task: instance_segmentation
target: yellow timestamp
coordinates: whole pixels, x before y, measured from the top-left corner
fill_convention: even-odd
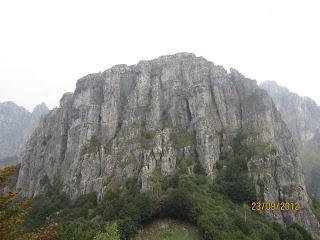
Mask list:
[[[272,202],[268,201],[264,202],[259,201],[257,202],[252,202],[251,205],[251,210],[254,211],[299,211],[301,208],[301,206],[299,201],[295,202]]]

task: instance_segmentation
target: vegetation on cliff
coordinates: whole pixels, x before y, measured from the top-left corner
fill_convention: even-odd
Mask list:
[[[28,233],[45,226],[48,217],[58,223],[57,234],[51,239],[60,240],[67,240],[71,239],[84,240],[94,239],[98,240],[107,239],[115,240],[120,239],[133,239],[143,227],[157,219],[169,218],[184,221],[196,226],[202,238],[206,240],[219,239],[258,239],[279,240],[312,239],[311,235],[300,226],[295,223],[287,228],[280,224],[268,222],[263,216],[250,210],[250,203],[257,198],[254,186],[248,175],[247,162],[254,153],[255,147],[244,142],[242,137],[239,133],[233,142],[233,150],[223,154],[222,162],[215,181],[210,180],[206,175],[198,172],[192,173],[184,171],[183,167],[177,169],[175,173],[167,176],[156,175],[152,179],[149,190],[140,192],[140,180],[136,177],[129,178],[122,187],[107,191],[102,200],[98,202],[95,194],[85,194],[72,203],[61,191],[61,187],[57,182],[49,188],[47,194],[36,197],[31,204],[31,209],[23,223],[24,231]],[[158,239],[166,239],[164,235],[160,234]]]

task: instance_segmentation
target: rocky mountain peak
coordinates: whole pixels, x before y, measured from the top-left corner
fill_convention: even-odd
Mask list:
[[[27,145],[27,149],[24,153],[18,180],[17,187],[26,196],[33,197],[45,191],[48,185],[56,179],[60,180],[64,190],[73,200],[85,193],[95,192],[100,200],[108,189],[118,186],[131,176],[137,176],[141,184],[141,190],[144,191],[150,187],[150,181],[155,174],[168,175],[177,169],[181,159],[188,159],[187,170],[191,172],[198,164],[211,179],[215,178],[217,171],[217,165],[224,150],[232,148],[230,143],[239,130],[250,133],[248,140],[259,146],[266,146],[262,154],[253,156],[248,165],[251,177],[263,198],[271,201],[298,200],[303,206],[303,210],[296,212],[273,212],[268,215],[271,219],[284,222],[297,221],[315,234],[319,236],[319,225],[310,208],[300,161],[291,134],[276,108],[272,100],[264,90],[259,89],[256,82],[247,78],[232,68],[229,73],[224,69],[203,58],[187,53],[178,53],[147,61],[140,61],[136,66],[117,65],[101,73],[90,74],[78,80],[74,93],[65,94],[60,101],[60,107],[49,112],[40,122],[40,126],[36,129]]]
[[[32,112],[33,115],[36,116],[40,116],[47,113],[49,110],[49,109],[46,104],[42,102],[42,103],[34,107],[33,111]]]
[[[20,155],[24,148],[24,145],[34,129],[38,123],[41,116],[48,112],[49,110],[44,103],[37,106],[32,113],[24,108],[17,105],[12,101],[0,103],[0,168],[5,164],[13,164],[17,162]],[[10,161],[7,160],[10,159]]]

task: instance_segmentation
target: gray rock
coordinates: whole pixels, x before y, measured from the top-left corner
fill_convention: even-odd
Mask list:
[[[301,159],[305,174],[308,190],[312,193],[318,195],[320,194],[320,185],[314,177],[315,176],[319,175],[320,169],[320,107],[311,99],[307,97],[301,97],[294,93],[290,92],[287,88],[279,86],[275,81],[267,81],[260,84],[261,88],[266,90],[272,98],[283,119],[289,128],[293,136],[293,138],[298,148],[298,153]]]
[[[276,82],[272,81],[266,81],[260,84],[260,88],[266,90],[273,100],[277,108],[281,114],[283,119],[286,123],[291,131],[296,144],[300,145],[301,143],[306,142],[315,138],[318,131],[320,131],[320,108],[315,101],[307,97],[302,97],[294,93],[290,92],[287,88],[279,86]]]
[[[43,103],[39,105],[34,108],[33,112],[28,111],[22,107],[17,106],[14,102],[4,102],[0,104],[0,167],[17,163],[20,155],[23,152],[25,144],[32,132],[36,127],[40,120],[41,116],[48,112],[49,110],[45,104]]]
[[[94,191],[101,198],[107,189],[117,187],[130,176],[140,176],[142,191],[148,189],[150,176],[157,174],[167,175],[175,170],[178,160],[182,158],[197,159],[209,177],[214,178],[219,157],[224,148],[230,149],[230,140],[240,128],[255,133],[250,139],[253,143],[265,143],[276,150],[260,156],[253,157],[249,163],[250,174],[265,199],[277,201],[286,200],[300,200],[303,210],[286,214],[274,211],[267,216],[271,219],[287,222],[296,221],[302,224],[315,235],[319,235],[319,225],[310,209],[299,158],[290,133],[268,94],[257,86],[257,82],[246,78],[236,70],[231,69],[229,73],[224,69],[203,58],[187,53],[180,53],[174,55],[164,56],[148,61],[142,61],[133,66],[117,65],[101,73],[91,74],[78,80],[75,92],[64,95],[60,102],[60,107],[52,110],[41,121],[27,145],[20,171],[17,186],[25,196],[33,197],[44,191],[46,183],[59,179],[63,185],[65,191],[73,200],[80,195]],[[297,190],[290,192],[286,191],[289,185]],[[263,190],[261,184],[263,180]]]

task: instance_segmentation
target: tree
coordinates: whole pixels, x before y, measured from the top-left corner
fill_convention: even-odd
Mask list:
[[[106,227],[106,228],[105,232],[101,232],[96,235],[94,239],[95,240],[120,240],[120,236],[118,230],[117,223],[115,222],[111,223]]]
[[[0,188],[1,192],[0,199],[0,239],[20,239],[22,235],[21,228],[19,227],[26,215],[28,211],[28,206],[26,201],[18,203],[15,200],[18,192],[9,191],[5,192],[6,186],[11,175],[13,175],[16,170],[18,170],[13,167],[7,167],[0,170]]]
[[[22,223],[28,213],[30,209],[28,202],[24,200],[22,201],[18,201],[17,198],[18,193],[13,191],[5,191],[6,186],[10,178],[18,169],[14,167],[7,167],[0,170],[0,233],[0,239],[5,240],[49,240],[55,235],[55,231],[56,223],[50,223],[45,227],[41,228],[35,233],[25,233],[22,228]]]

